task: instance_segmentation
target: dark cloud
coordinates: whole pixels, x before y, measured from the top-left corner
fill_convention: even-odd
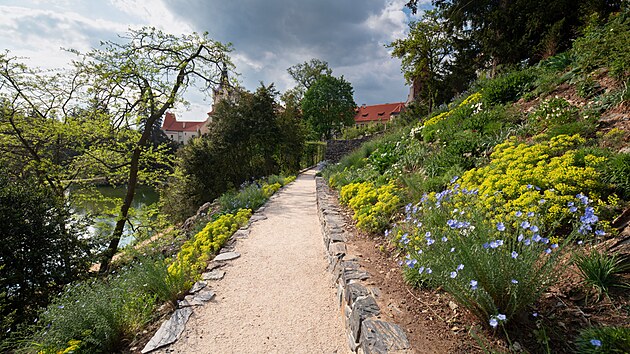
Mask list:
[[[390,58],[383,44],[392,40],[393,32],[401,30],[401,16],[388,16],[382,12],[391,3],[385,0],[364,0],[360,1],[338,0],[267,0],[263,1],[241,0],[166,0],[167,7],[179,17],[185,19],[198,31],[208,31],[213,38],[221,42],[233,42],[238,64],[237,70],[243,74],[242,80],[248,89],[253,89],[260,80],[266,83],[274,82],[281,91],[293,85],[286,73],[288,67],[314,57],[328,61],[335,75],[344,75],[354,86],[356,100],[362,103],[374,103],[400,101],[404,100],[407,92],[398,61]],[[397,1],[395,6],[401,12],[404,1]]]

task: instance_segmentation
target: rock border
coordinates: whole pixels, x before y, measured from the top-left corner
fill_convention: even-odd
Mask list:
[[[348,254],[346,244],[350,234],[344,229],[345,223],[343,216],[331,190],[322,177],[315,177],[317,208],[328,259],[328,270],[332,275],[333,286],[337,287],[338,303],[345,326],[349,346],[352,352],[361,354],[412,353],[409,342],[403,329],[395,324],[379,319],[380,309],[375,299],[378,294],[375,289],[368,289],[361,283],[368,279],[370,275],[362,269],[357,259]]]

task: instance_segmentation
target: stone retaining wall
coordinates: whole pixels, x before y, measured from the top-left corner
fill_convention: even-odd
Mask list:
[[[349,154],[356,149],[362,145],[363,143],[381,135],[382,134],[372,134],[374,135],[366,136],[361,138],[348,140],[328,140],[327,142],[325,155],[324,159],[332,163],[339,162],[342,157]]]
[[[397,325],[380,319],[380,309],[375,299],[378,289],[373,288],[368,289],[361,283],[369,279],[369,274],[362,269],[357,259],[348,255],[346,244],[349,235],[344,229],[345,223],[342,215],[330,189],[321,177],[316,177],[317,199],[318,212],[328,256],[328,270],[332,275],[333,284],[337,287],[338,303],[345,326],[350,349],[355,353],[412,353],[408,340],[403,330]]]

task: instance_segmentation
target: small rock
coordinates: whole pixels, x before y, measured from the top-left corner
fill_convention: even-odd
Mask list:
[[[202,275],[202,279],[207,280],[221,280],[225,275],[225,271],[217,270],[211,270],[213,271],[203,273]]]
[[[198,300],[205,302],[212,300],[215,296],[216,295],[213,291],[209,290],[206,289],[201,291],[195,295],[195,299]]]
[[[449,301],[448,305],[451,310],[455,311],[459,306],[455,303],[453,301]]]
[[[256,214],[252,216],[249,221],[252,223],[259,221],[266,220],[267,218],[267,216],[260,214]]]
[[[214,261],[226,261],[235,259],[240,257],[240,254],[237,252],[228,252],[217,255],[213,260]]]
[[[188,320],[193,311],[189,308],[177,309],[170,318],[162,324],[155,334],[142,350],[141,353],[145,354],[159,348],[172,343],[176,341],[183,331]]]
[[[197,281],[192,287],[190,290],[190,293],[195,293],[199,291],[207,286],[207,282],[203,281]]]

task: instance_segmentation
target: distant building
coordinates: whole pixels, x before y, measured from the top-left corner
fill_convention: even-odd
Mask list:
[[[177,121],[175,114],[167,111],[162,126],[162,131],[172,140],[181,144],[186,144],[191,138],[201,136],[202,130],[207,123],[207,119],[203,121]]]
[[[405,102],[398,102],[396,103],[389,103],[369,106],[363,105],[357,108],[354,120],[355,120],[355,126],[360,127],[376,123],[385,124],[403,111],[405,107]]]
[[[186,144],[191,138],[200,136],[208,132],[209,126],[213,121],[214,110],[217,103],[224,99],[235,99],[236,91],[230,86],[228,78],[228,70],[224,64],[218,86],[213,89],[213,103],[210,111],[203,121],[183,121],[177,120],[175,114],[171,112],[166,113],[161,129],[171,140],[181,144]]]

